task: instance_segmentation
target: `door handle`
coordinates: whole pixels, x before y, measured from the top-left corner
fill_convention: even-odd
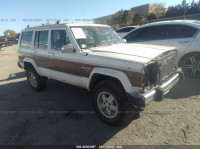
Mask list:
[[[32,53],[36,53],[38,51],[31,51]]]
[[[190,42],[188,41],[181,41],[178,43],[182,44],[186,44]]]
[[[49,53],[50,57],[51,56],[55,55],[55,53]]]

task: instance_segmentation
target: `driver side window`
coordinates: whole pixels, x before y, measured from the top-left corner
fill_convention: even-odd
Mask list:
[[[153,26],[151,27],[147,27],[135,30],[124,38],[128,41],[126,42],[142,42],[146,41],[161,40],[163,39],[163,30],[162,26]]]
[[[67,35],[65,30],[52,30],[51,33],[51,49],[56,50],[61,50],[62,46],[65,45],[71,44],[71,43],[68,36]]]

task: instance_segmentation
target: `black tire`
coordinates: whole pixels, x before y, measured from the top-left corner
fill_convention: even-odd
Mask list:
[[[123,122],[123,118],[126,107],[127,101],[126,103],[125,95],[124,91],[122,87],[118,82],[107,80],[103,81],[102,81],[96,85],[93,91],[93,102],[95,110],[99,116],[104,122],[114,125],[119,125]],[[100,101],[100,98],[101,94],[105,94],[103,93],[108,93],[113,96],[117,104],[116,105],[114,101],[113,104],[116,107],[118,107],[117,114],[112,118],[110,118],[106,117],[104,112],[102,112],[102,111],[98,105],[98,97]],[[110,112],[115,113],[111,109]],[[106,112],[106,107],[105,110]],[[107,108],[109,108],[108,106]]]
[[[194,53],[190,54],[184,57],[183,58],[180,63],[183,71],[186,77],[195,78],[197,79],[198,78],[199,80],[200,76],[200,54],[198,53]]]
[[[40,76],[33,67],[28,67],[26,70],[27,79],[29,84],[33,90],[38,91],[38,92],[44,90],[46,87],[47,78],[45,77]],[[34,78],[35,77],[34,81],[37,83],[33,85],[33,83],[31,81],[31,76],[32,74]]]

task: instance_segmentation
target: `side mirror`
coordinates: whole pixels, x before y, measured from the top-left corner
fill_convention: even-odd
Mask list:
[[[124,43],[127,43],[126,39],[123,39]]]
[[[74,47],[73,48],[72,44],[68,44],[70,45],[63,45],[61,49],[62,52],[65,53],[71,53],[75,52]]]

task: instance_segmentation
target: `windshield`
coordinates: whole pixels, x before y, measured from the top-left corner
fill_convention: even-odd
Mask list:
[[[71,29],[81,49],[84,49],[93,47],[109,45],[114,44],[121,43],[125,42],[109,27],[105,27],[93,26],[79,26],[77,27],[71,27]]]

